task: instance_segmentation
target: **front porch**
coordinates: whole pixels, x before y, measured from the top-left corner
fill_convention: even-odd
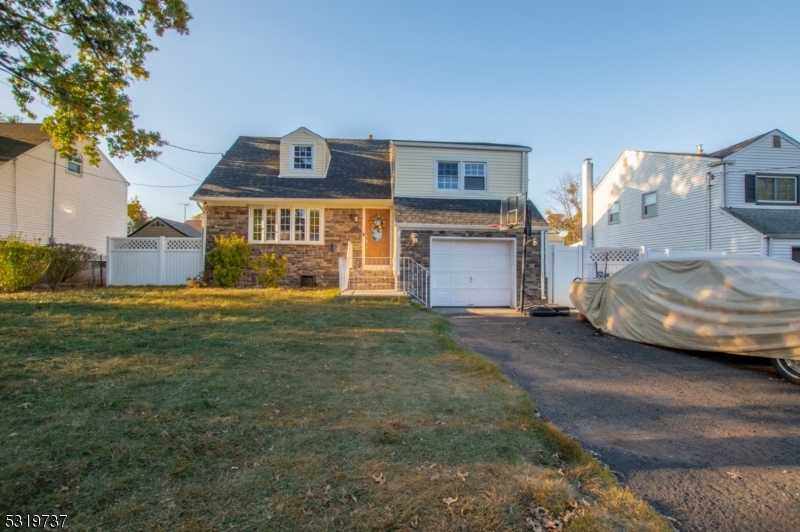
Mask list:
[[[348,252],[346,257],[339,260],[339,284],[340,296],[349,298],[370,297],[407,298],[416,300],[429,307],[429,288],[430,274],[429,270],[409,257],[353,257],[352,246],[348,246]]]

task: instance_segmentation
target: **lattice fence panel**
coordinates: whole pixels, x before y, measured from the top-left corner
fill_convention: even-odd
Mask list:
[[[606,250],[600,249],[595,249],[590,251],[589,256],[589,262],[635,262],[639,260],[640,253],[638,249],[610,249]]]
[[[154,239],[131,238],[129,239],[112,239],[112,250],[124,250],[135,251],[139,250],[150,251],[154,251],[158,250],[158,240]]]
[[[179,240],[167,240],[167,244],[166,249],[172,251],[183,251],[190,250],[192,251],[201,250],[202,246],[201,239],[181,239]]]

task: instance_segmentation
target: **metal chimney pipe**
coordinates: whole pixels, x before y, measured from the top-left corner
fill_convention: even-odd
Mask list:
[[[582,183],[581,187],[582,193],[582,244],[586,247],[593,247],[593,164],[590,158],[586,158],[583,162],[582,171]]]

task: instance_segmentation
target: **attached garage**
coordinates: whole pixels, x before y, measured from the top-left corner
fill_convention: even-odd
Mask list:
[[[516,303],[515,291],[516,283],[516,238],[432,237],[430,247],[431,281],[431,306],[515,307]]]

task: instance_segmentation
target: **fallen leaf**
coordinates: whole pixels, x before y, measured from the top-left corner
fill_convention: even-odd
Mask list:
[[[160,433],[160,437],[165,438],[169,437],[169,435],[168,431],[165,430]]]
[[[437,473],[433,475],[430,478],[431,481],[435,481],[439,479],[440,477],[441,476]]]
[[[280,503],[275,506],[275,510],[278,512],[282,511],[285,505],[285,503]]]
[[[386,482],[386,478],[385,478],[383,473],[380,473],[378,476],[374,475],[372,475],[373,480],[377,483],[381,485],[385,484]]]
[[[314,513],[310,510],[306,510],[305,508],[302,508],[301,510],[304,515],[306,516],[310,516]]]
[[[18,435],[18,433],[14,432],[9,434],[9,437],[13,437]],[[785,470],[784,473],[786,472]]]
[[[730,472],[730,471],[726,473],[734,480],[740,480],[744,479],[744,477],[734,472]]]
[[[32,404],[28,402],[25,402],[20,405],[21,408],[26,409],[33,406]]]
[[[231,469],[232,470],[237,470],[240,468],[236,466],[232,466]]]
[[[467,480],[466,480],[470,473],[469,472],[463,473],[457,471],[457,475],[463,482],[467,482]]]
[[[412,519],[410,523],[410,525],[412,528],[416,528],[419,524],[419,516],[417,515],[415,515]]]
[[[448,507],[449,508],[451,504],[452,504],[458,500],[458,497],[455,498],[449,497],[443,499],[443,503],[445,503]]]

